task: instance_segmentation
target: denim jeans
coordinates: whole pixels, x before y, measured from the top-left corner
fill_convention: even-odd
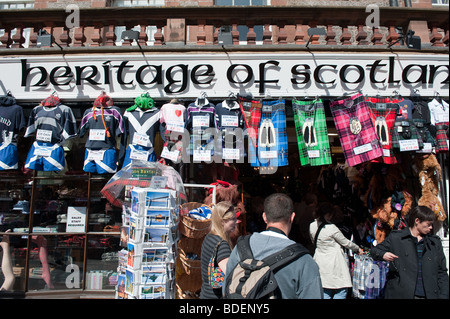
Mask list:
[[[346,299],[347,293],[347,288],[335,289],[331,289],[323,288],[324,294],[324,299]]]

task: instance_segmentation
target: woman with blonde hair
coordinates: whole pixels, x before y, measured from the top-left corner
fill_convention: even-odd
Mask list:
[[[237,217],[237,208],[228,201],[223,201],[212,205],[211,226],[211,230],[205,237],[202,244],[201,255],[201,266],[202,286],[200,296],[201,299],[218,299],[222,298],[222,289],[221,285],[226,269],[226,265],[232,249],[232,243],[230,236],[234,231],[236,227]]]

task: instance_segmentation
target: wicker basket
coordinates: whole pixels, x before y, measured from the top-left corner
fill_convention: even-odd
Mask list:
[[[194,275],[201,272],[201,259],[191,259],[186,256],[190,253],[195,253],[200,258],[202,239],[196,239],[184,237],[178,243],[178,259],[177,259],[179,270],[189,275]]]
[[[208,207],[209,206],[201,203],[193,202],[187,202],[189,203],[182,204],[180,208],[180,218],[179,227],[180,233],[187,237],[192,238],[201,238],[205,236],[209,233],[211,225],[211,219],[204,220],[200,220],[194,219],[188,216],[190,210],[204,206]]]
[[[198,298],[201,290],[202,282],[200,273],[197,275],[190,275],[184,274],[176,276],[176,289],[177,295],[179,299],[193,299]]]

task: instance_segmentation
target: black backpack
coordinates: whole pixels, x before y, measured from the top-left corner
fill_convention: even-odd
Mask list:
[[[225,279],[225,289],[223,298],[228,299],[255,299],[276,298],[280,298],[280,293],[274,274],[277,270],[304,255],[310,252],[300,244],[296,243],[289,246],[276,253],[269,256],[261,260],[255,260],[250,247],[249,242],[251,234],[238,238],[237,247],[240,259],[239,263],[229,273]]]

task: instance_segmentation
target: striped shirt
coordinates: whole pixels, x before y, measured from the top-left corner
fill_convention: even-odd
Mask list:
[[[222,288],[218,289],[214,289],[209,285],[208,278],[208,266],[209,262],[212,257],[215,248],[218,242],[222,241],[217,250],[216,259],[217,263],[230,256],[231,250],[227,242],[225,241],[219,236],[211,234],[207,234],[204,239],[202,244],[201,255],[201,271],[202,285],[200,297],[202,299],[218,299],[222,297]]]
[[[34,135],[36,136],[36,141],[54,144],[63,144],[64,141],[77,135],[77,131],[76,120],[71,108],[62,104],[50,107],[39,105],[33,108],[29,117],[27,129],[24,136],[27,137]]]

